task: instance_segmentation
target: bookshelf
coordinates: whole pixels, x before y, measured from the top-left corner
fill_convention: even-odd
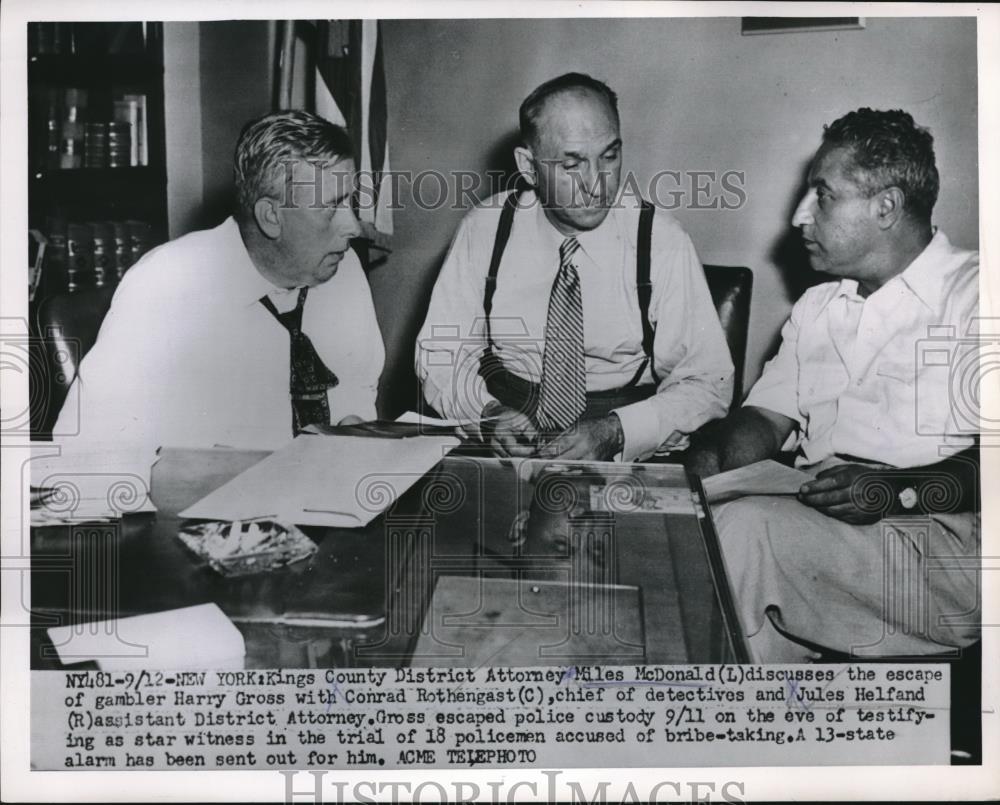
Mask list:
[[[143,252],[167,239],[167,225],[162,22],[45,22],[28,24],[29,228],[45,240],[38,281],[31,293],[32,306],[56,294],[114,285]]]

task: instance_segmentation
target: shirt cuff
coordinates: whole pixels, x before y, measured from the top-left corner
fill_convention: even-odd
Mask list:
[[[624,437],[624,446],[619,459],[625,462],[633,462],[652,455],[660,444],[659,418],[658,413],[651,401],[646,400],[613,410],[620,420]]]
[[[787,417],[795,421],[800,430],[804,424],[796,403],[797,397],[795,390],[783,387],[758,388],[759,383],[751,389],[741,407],[755,407],[762,408]]]

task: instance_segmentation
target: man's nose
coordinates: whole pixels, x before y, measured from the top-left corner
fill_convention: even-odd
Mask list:
[[[598,197],[601,193],[600,172],[591,166],[581,166],[579,170],[579,189],[585,199],[590,200]]]
[[[362,232],[361,224],[355,212],[351,209],[345,209],[344,212],[347,218],[345,226],[344,236],[349,239],[359,237]]]
[[[813,205],[816,199],[816,190],[810,189],[799,203],[792,217],[792,226],[797,227],[805,226],[813,221]]]

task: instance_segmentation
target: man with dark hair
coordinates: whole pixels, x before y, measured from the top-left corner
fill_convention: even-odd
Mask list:
[[[465,216],[445,259],[418,342],[416,365],[427,401],[441,414],[484,422],[478,435],[502,456],[539,453],[548,457],[633,460],[652,454],[659,446],[682,447],[688,435],[708,420],[724,414],[732,392],[733,365],[698,259],[688,236],[668,213],[620,192],[622,144],[616,94],[604,84],[583,74],[569,73],[542,84],[520,105],[521,143],[513,155],[527,190],[494,197]]]
[[[782,333],[782,343],[739,410],[695,436],[688,467],[703,477],[795,450],[797,465],[814,476],[793,497],[753,496],[720,505],[713,512],[748,640],[758,662],[804,660],[818,651],[881,656],[942,653],[973,642],[978,634],[979,485],[977,439],[949,367],[976,358],[975,344],[963,340],[978,315],[978,253],[957,249],[930,222],[939,187],[931,136],[905,112],[859,109],[829,125],[809,170],[807,191],[791,221],[801,231],[812,268],[834,279],[809,289],[795,305]],[[921,343],[933,341],[934,359],[921,359]]]
[[[288,111],[265,115],[245,125],[235,150],[234,171],[237,201],[235,216],[213,229],[191,233],[151,251],[127,273],[117,291],[94,346],[85,358],[60,416],[79,415],[81,437],[88,442],[132,443],[151,450],[163,444],[278,447],[309,425],[374,418],[376,389],[385,356],[367,280],[349,242],[360,230],[351,203],[356,174],[351,141],[343,129],[306,112]]]

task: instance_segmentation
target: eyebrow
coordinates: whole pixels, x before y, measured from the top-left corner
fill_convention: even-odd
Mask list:
[[[581,152],[573,151],[563,151],[563,157],[566,158],[566,157],[583,160],[587,158],[587,156]],[[620,148],[622,144],[621,138],[617,138],[602,149],[601,153],[604,153],[615,148]]]
[[[338,195],[337,195],[325,202],[326,205],[338,205],[353,195],[356,190],[351,189]]]

